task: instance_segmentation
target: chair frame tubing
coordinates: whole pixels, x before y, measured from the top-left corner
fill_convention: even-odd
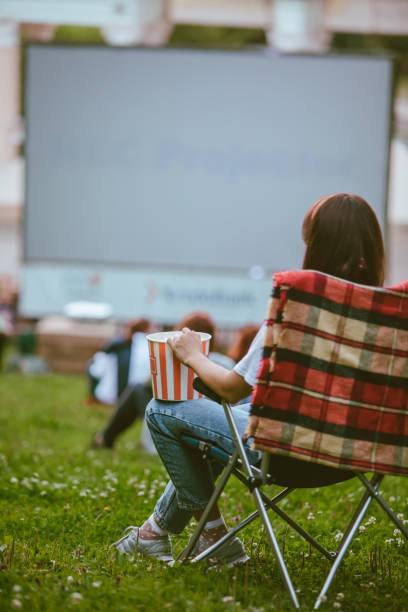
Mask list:
[[[241,437],[236,426],[230,404],[222,399],[222,405],[236,445],[236,449],[229,459],[206,507],[187,546],[178,556],[177,561],[183,563],[190,558],[207,521],[226,485],[232,473],[251,491],[257,509],[244,519],[219,540],[204,551],[189,560],[193,563],[210,558],[217,549],[256,519],[260,517],[278,564],[284,583],[294,607],[299,608],[298,599],[268,515],[266,510],[271,509],[308,542],[333,563],[314,605],[317,610],[326,599],[326,594],[343,559],[372,501],[375,500],[408,540],[408,530],[380,495],[378,489],[384,477],[383,474],[374,473],[370,482],[361,472],[353,472],[366,489],[347,527],[336,551],[329,551],[299,525],[285,512],[276,505],[295,489],[287,487],[271,498],[262,493],[259,487],[267,482],[267,470],[270,458],[270,453],[263,453],[261,469],[254,467],[249,463]]]

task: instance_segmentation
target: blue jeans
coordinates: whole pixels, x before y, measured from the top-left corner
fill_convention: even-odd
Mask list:
[[[215,444],[231,454],[235,447],[224,411],[221,405],[205,398],[176,402],[151,400],[145,412],[146,420],[158,453],[162,460],[170,479],[164,492],[156,504],[154,512],[159,525],[171,533],[181,533],[191,518],[193,511],[203,510],[207,504],[214,489],[213,479],[220,473],[222,466],[218,464],[211,470],[207,461],[203,459],[198,451],[189,447],[181,441],[181,434],[187,434]],[[243,434],[247,425],[250,403],[237,406],[232,408],[238,431]],[[249,449],[250,440],[245,443],[250,463],[259,462],[260,454]]]

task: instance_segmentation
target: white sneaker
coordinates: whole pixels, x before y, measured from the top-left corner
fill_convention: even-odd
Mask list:
[[[227,565],[229,568],[239,563],[245,563],[249,561],[249,557],[246,553],[242,543],[239,538],[235,537],[226,542],[217,549],[210,558],[206,558],[206,561],[213,566]],[[191,557],[195,557],[205,551],[210,545],[201,535],[196,545],[191,554]]]
[[[174,560],[173,558],[170,539],[168,535],[160,536],[150,539],[142,539],[139,535],[139,527],[130,526],[125,529],[123,537],[116,542],[112,544],[121,554],[131,555],[139,552],[142,555],[155,558],[165,562],[170,562]]]

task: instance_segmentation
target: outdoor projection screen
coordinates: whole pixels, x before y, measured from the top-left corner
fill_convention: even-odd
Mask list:
[[[301,267],[303,248],[300,233],[301,222],[307,208],[322,195],[338,192],[355,192],[367,199],[385,224],[391,96],[392,62],[385,57],[280,55],[265,49],[249,51],[115,49],[104,47],[33,46],[28,49],[26,85],[27,161],[24,253],[26,264],[43,262],[147,267],[159,270],[203,270],[208,274],[246,275],[254,265],[269,271]]]

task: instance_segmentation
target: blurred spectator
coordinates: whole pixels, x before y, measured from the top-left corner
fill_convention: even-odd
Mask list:
[[[184,316],[184,317],[174,329],[180,331],[185,327],[186,327],[192,330],[210,334],[211,336],[209,358],[214,362],[230,370],[236,364],[232,357],[217,351],[216,330],[215,324],[210,315],[202,311],[194,311]]]
[[[130,427],[137,418],[144,418],[145,407],[152,397],[150,370],[149,368],[149,383],[129,384],[119,397],[116,408],[107,425],[103,431],[95,435],[91,444],[92,448],[112,448],[118,435]],[[173,329],[178,331],[186,327],[194,331],[208,333],[211,335],[210,349],[210,359],[215,362],[222,365],[227,368],[232,368],[234,364],[232,359],[214,350],[216,346],[216,326],[210,315],[205,312],[199,311],[188,313]],[[143,444],[147,451],[151,449],[155,452],[154,448],[150,444],[150,435],[145,428],[143,438]]]
[[[14,334],[15,330],[16,306],[18,292],[16,282],[8,275],[0,275],[0,370],[2,369],[4,356],[6,348]]]
[[[99,402],[106,404],[114,404],[125,389],[132,384],[144,383],[150,378],[149,357],[146,339],[146,334],[150,331],[151,325],[147,319],[139,318],[129,322],[123,337],[114,340],[95,354],[88,364],[87,371],[89,386],[88,404]]]
[[[4,312],[4,311],[0,310],[0,370],[2,370],[4,353],[9,339],[11,337],[13,330],[12,326]]]
[[[235,340],[232,345],[228,351],[228,356],[236,363],[240,361],[248,352],[249,348],[259,329],[259,325],[251,324],[247,324],[238,329],[237,331]]]
[[[20,372],[24,374],[42,374],[49,373],[49,368],[47,362],[40,356],[36,354],[37,346],[37,339],[35,327],[36,323],[34,319],[24,319],[17,322],[13,339],[13,348],[8,356],[6,364],[6,368],[8,372]]]

